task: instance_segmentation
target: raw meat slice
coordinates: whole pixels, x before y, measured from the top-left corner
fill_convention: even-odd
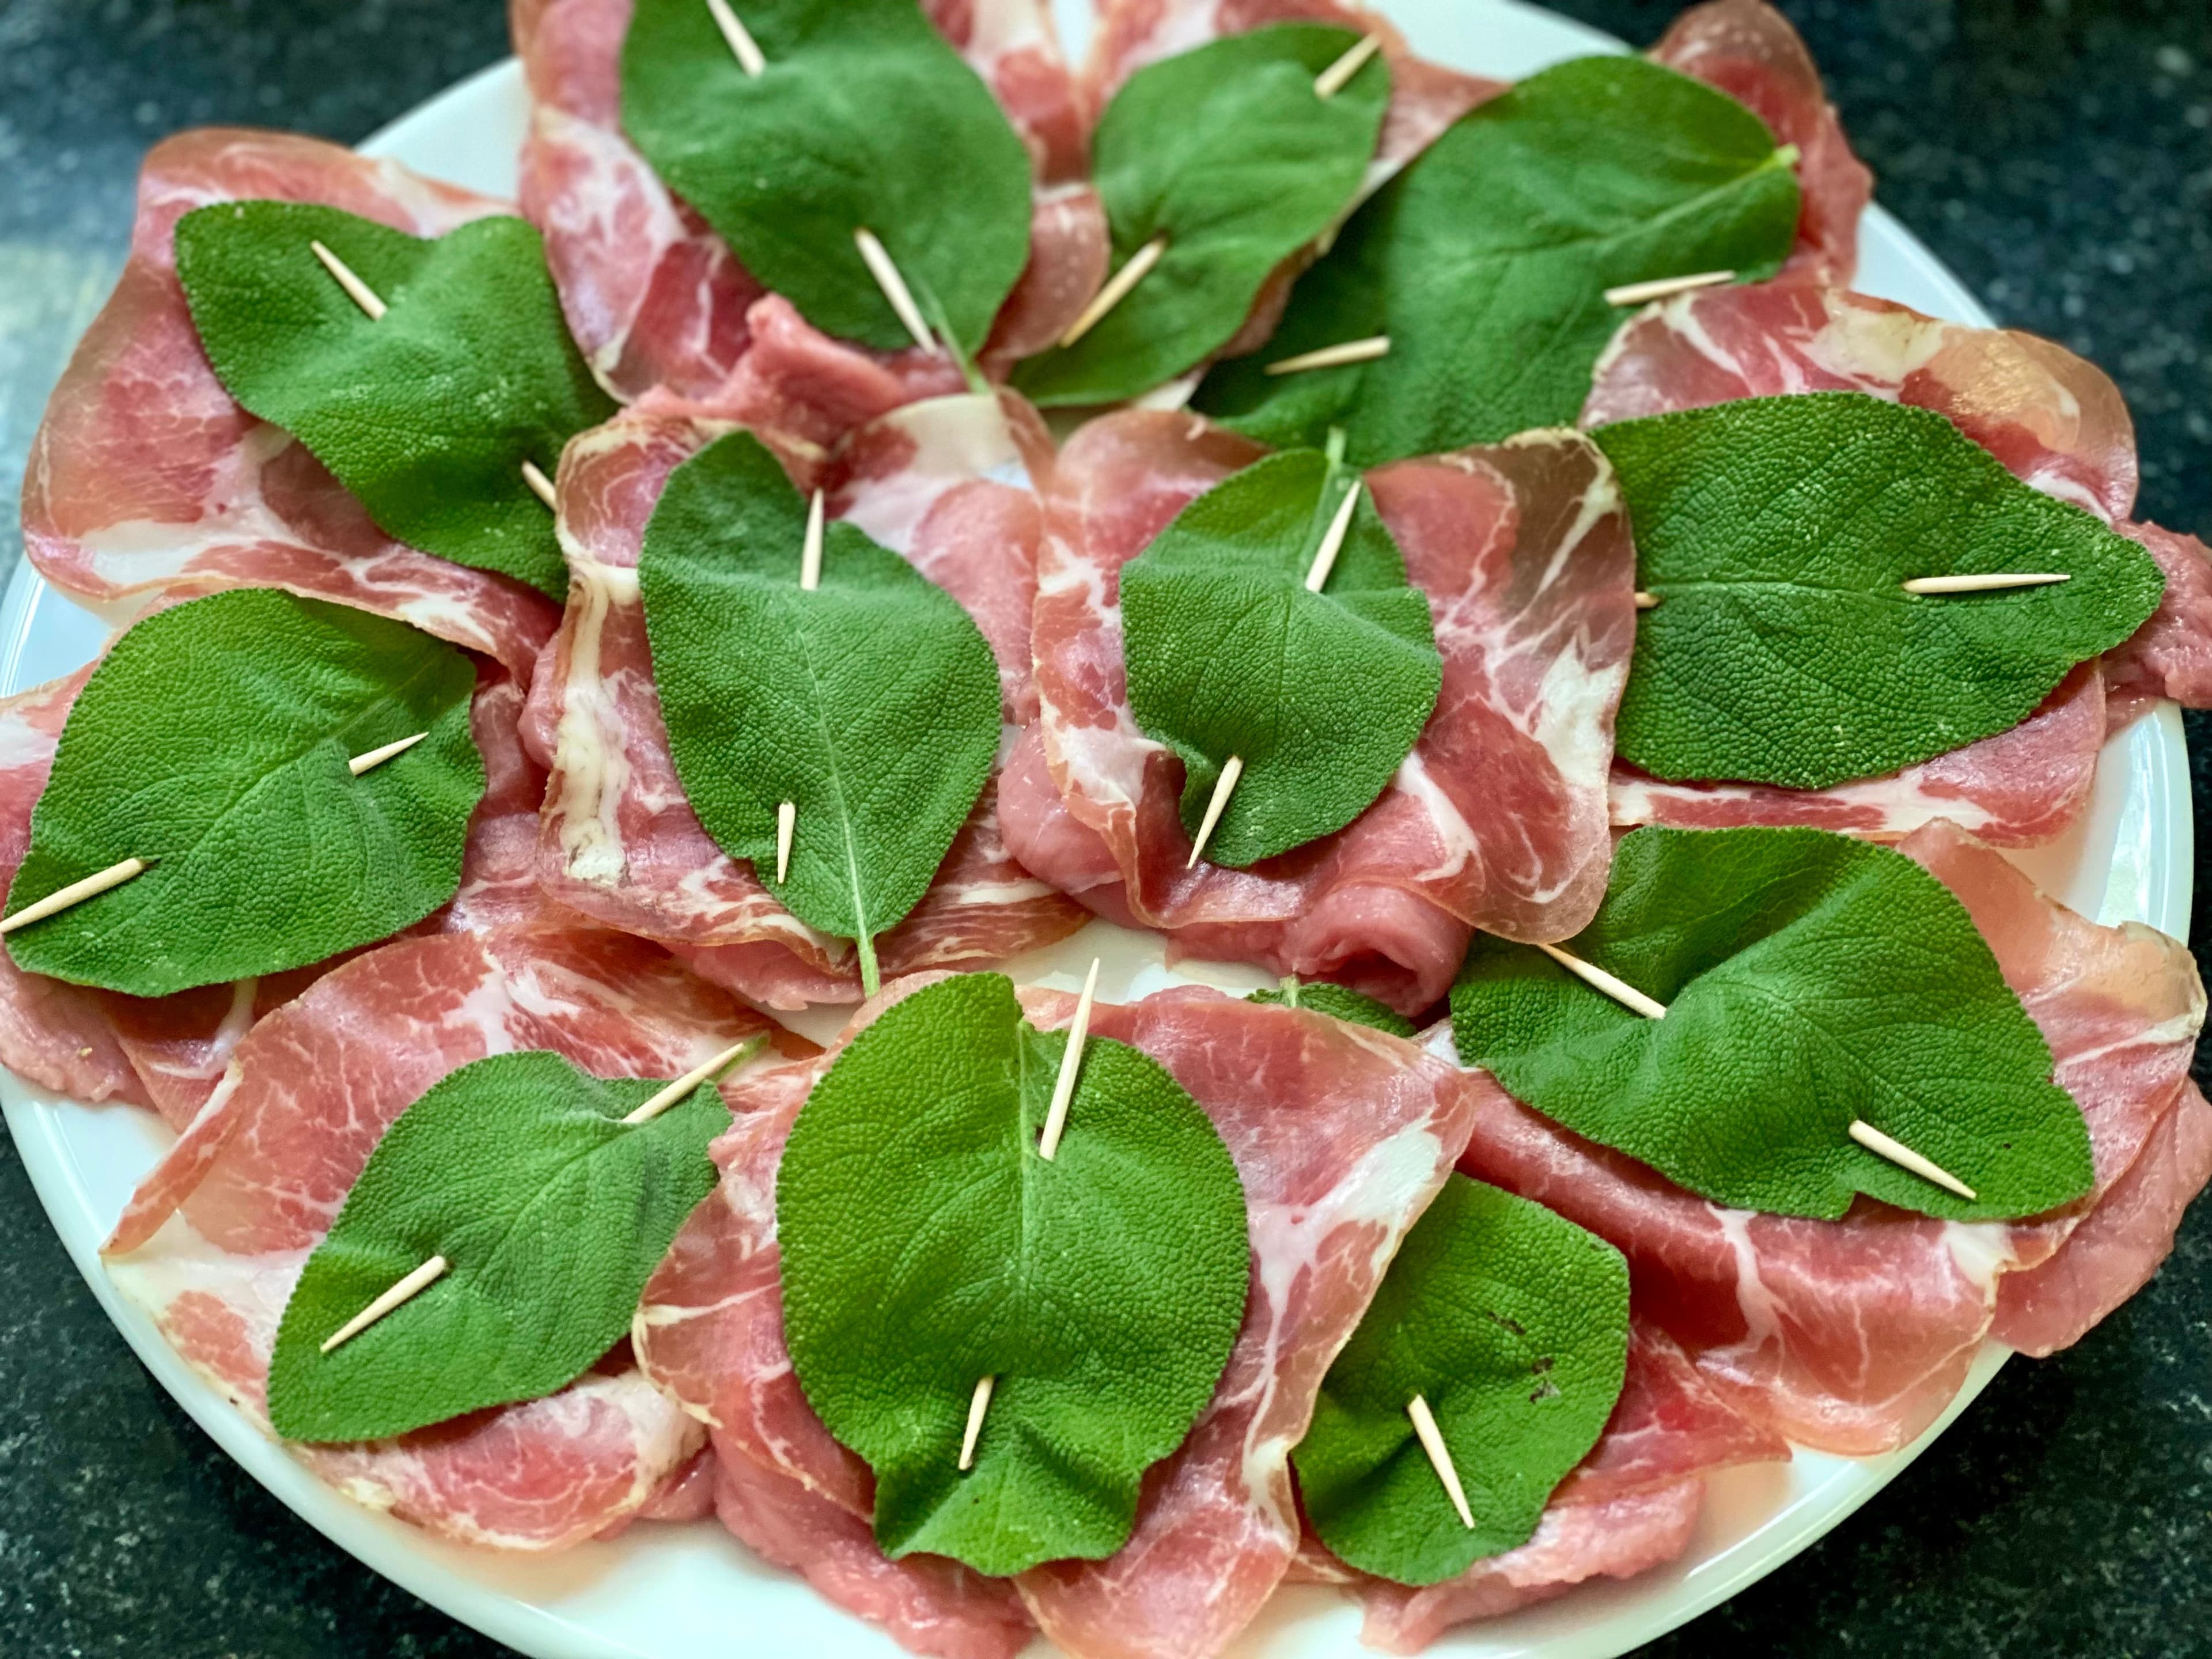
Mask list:
[[[813,427],[824,419],[805,372],[817,367],[837,384],[871,374],[911,386],[908,398],[958,391],[963,383],[948,361],[912,350],[883,355],[836,343],[807,329],[812,349],[799,360],[746,362],[769,328],[798,324],[797,315],[756,310],[763,291],[702,217],[668,191],[620,130],[619,54],[633,10],[631,0],[510,0],[510,25],[532,96],[532,120],[520,160],[522,210],[542,231],[573,332],[601,378],[617,395],[632,399],[657,386],[762,429],[765,405],[805,410]],[[1088,129],[1042,0],[933,0],[924,10],[989,85],[1030,148],[1038,179],[1032,210],[1030,263],[1002,312],[984,354],[995,366],[1043,348],[1074,319],[1103,278],[1107,251],[1102,208],[1084,179]],[[815,438],[827,447],[843,428]]]
[[[0,1062],[44,1087],[90,1102],[114,1100],[150,1106],[180,1132],[214,1091],[236,1046],[254,1021],[296,995],[336,962],[150,1000],[73,985],[21,971],[0,947]],[[471,821],[460,890],[453,902],[415,931],[474,931],[557,915],[536,884],[532,854],[545,775],[521,750],[518,728],[523,698],[520,686],[497,665],[483,664],[471,713],[472,732],[487,764],[487,791]],[[56,743],[90,667],[0,703],[0,891],[27,851],[32,812],[49,776]]]
[[[2164,572],[2167,584],[2156,611],[2134,636],[2104,658],[2108,729],[2117,730],[2161,699],[2171,699],[2190,708],[2212,708],[2212,553],[2200,539],[2142,521],[2122,523],[2116,527],[2148,550]]]
[[[1628,1577],[1677,1557],[1687,1545],[1703,1502],[1705,1474],[1745,1463],[1789,1460],[1788,1443],[1735,1412],[1705,1383],[1680,1349],[1665,1336],[1640,1323],[1632,1325],[1628,1368],[1622,1395],[1598,1444],[1555,1492],[1534,1537],[1516,1549],[1477,1563],[1456,1578],[1428,1588],[1397,1585],[1346,1569],[1309,1534],[1301,1559],[1304,1577],[1353,1586],[1364,1605],[1364,1643],[1389,1652],[1418,1652],[1449,1626],[1494,1616],[1556,1595],[1594,1577]]]
[[[572,580],[568,614],[547,657],[523,726],[526,745],[552,770],[538,847],[539,881],[552,899],[587,916],[667,942],[704,975],[771,1007],[859,1000],[857,968],[850,942],[819,935],[781,906],[745,864],[727,859],[707,835],[681,791],[661,719],[635,570],[644,528],[670,471],[729,426],[656,393],[611,423],[571,442],[559,473],[560,517]],[[1050,467],[1050,449],[1035,416],[1007,396],[1006,402],[963,396],[918,404],[854,439],[852,465],[830,477],[843,510],[883,534],[985,617],[1012,703],[1027,683],[1026,637],[1006,620],[1020,608],[1032,546],[1005,538],[1034,522],[1022,470]],[[877,945],[886,976],[958,961],[1004,957],[1065,936],[1081,922],[1079,909],[1016,864],[1002,843],[989,788],[919,906]],[[803,483],[816,481],[807,459],[781,451]]]
[[[400,940],[347,963],[257,1025],[240,1045],[220,1089],[133,1198],[106,1250],[118,1286],[149,1311],[184,1357],[264,1429],[264,1385],[277,1322],[291,1285],[386,1127],[429,1085],[456,1066],[487,1054],[545,1047],[603,1076],[674,1075],[766,1024],[643,941],[594,930],[538,927]],[[697,1451],[703,1436],[628,1359],[625,1346],[603,1367],[548,1398],[481,1413],[383,1443],[293,1449],[313,1470],[349,1495],[450,1537],[512,1549],[548,1550],[579,1542],[642,1508]]]
[[[1654,60],[1715,86],[1758,112],[1781,141],[1798,146],[1802,205],[1796,246],[1787,270],[1838,283],[1848,283],[1855,269],[1858,222],[1872,196],[1872,173],[1852,153],[1809,53],[1787,19],[1763,0],[1713,0],[1680,14],[1650,54]]]
[[[1150,1474],[1133,1540],[1108,1562],[1052,1564],[1021,1577],[1022,1594],[1048,1635],[1080,1659],[1112,1655],[1205,1655],[1217,1651],[1248,1621],[1286,1571],[1298,1536],[1286,1456],[1304,1431],[1322,1376],[1359,1318],[1400,1238],[1436,1190],[1469,1129],[1466,1083],[1407,1042],[1299,1011],[1257,1006],[1188,988],[1095,1011],[1092,1031],[1133,1043],[1164,1064],[1210,1113],[1237,1161],[1250,1206],[1255,1289],[1236,1350],[1214,1401],[1183,1446]],[[805,1063],[753,1074],[735,1091],[740,1115],[713,1151],[724,1177],[715,1196],[696,1212],[647,1291],[633,1340],[648,1375],[714,1428],[726,1460],[741,1455],[775,1471],[823,1504],[865,1516],[873,1495],[866,1468],[833,1441],[806,1405],[783,1344],[773,1201],[775,1169],[791,1123],[835,1051]],[[1022,994],[1030,1019],[1048,1030],[1070,1017],[1073,999],[1034,989]],[[890,1001],[930,981],[917,975],[863,1007],[839,1045]]]
[[[1698,829],[1763,824],[1804,824],[1889,842],[1939,817],[1951,820],[1993,846],[2039,845],[2065,832],[2087,805],[2107,728],[2108,689],[2095,660],[2075,667],[2031,717],[2018,726],[1894,774],[1814,791],[1762,785],[1665,783],[1616,760],[1608,789],[1613,822],[1621,827],[1650,823]]]
[[[359,503],[289,435],[247,415],[223,389],[205,360],[173,267],[173,228],[185,212],[215,201],[267,198],[324,203],[425,236],[508,207],[309,137],[208,128],[178,135],[154,147],[142,169],[131,253],[115,291],[78,346],[50,402],[29,453],[22,496],[23,538],[32,562],[55,586],[125,617],[158,601],[248,585],[276,586],[393,617],[497,659],[524,681],[558,617],[553,602],[520,583],[407,548],[378,532]]]
[[[1184,867],[1190,845],[1179,817],[1182,763],[1138,730],[1127,700],[1118,602],[1119,573],[1188,501],[1262,452],[1188,415],[1129,410],[1091,422],[1067,442],[1050,489],[1034,635],[1042,720],[1009,765],[1001,794],[1002,821],[1015,858],[1100,913],[1167,931],[1171,957],[1233,957],[1352,985],[1410,1012],[1429,1006],[1446,988],[1475,926],[1514,938],[1565,939],[1583,927],[1601,896],[1610,853],[1603,791],[1613,721],[1632,638],[1632,550],[1610,471],[1594,447],[1555,431],[1376,471],[1368,486],[1432,607],[1445,673],[1437,714],[1382,797],[1346,830],[1245,871]]]
[[[1487,1097],[1463,1169],[1553,1207],[1617,1244],[1631,1259],[1638,1311],[1691,1351],[1705,1378],[1748,1416],[1804,1445],[1857,1455],[1901,1445],[1927,1426],[1958,1389],[1985,1334],[2043,1352],[2075,1339],[2145,1279],[2172,1246],[2173,1229],[2212,1163],[2186,1073],[2205,1006],[2194,964],[2181,945],[2139,924],[2101,927],[2043,896],[2000,854],[1942,820],[1916,832],[1899,846],[1961,897],[2054,1053],[2056,1078],[2084,1109],[2096,1163],[2097,1194],[2065,1212],[2022,1224],[1946,1224],[1863,1200],[1838,1223],[1749,1213],[1709,1205],[1632,1160],[1578,1139],[1514,1102],[1483,1074],[1476,1074]]]

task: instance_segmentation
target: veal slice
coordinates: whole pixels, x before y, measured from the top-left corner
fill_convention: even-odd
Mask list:
[[[306,1257],[326,1231],[381,1133],[425,1090],[455,1066],[490,1054],[549,1048],[600,1076],[675,1076],[740,1038],[768,1030],[767,1023],[641,939],[571,926],[404,939],[355,958],[259,1024],[239,1047],[222,1086],[139,1189],[106,1249],[114,1281],[153,1316],[183,1357],[264,1429],[266,1369],[282,1309]],[[624,1360],[592,1371],[556,1394],[385,1442],[304,1449],[309,1467],[348,1493],[446,1536],[491,1547],[540,1552],[573,1545],[639,1511],[698,1450],[703,1434]]]
[[[585,915],[665,942],[707,976],[771,1007],[860,1000],[860,979],[852,944],[811,930],[770,895],[749,863],[730,860],[708,836],[678,781],[655,689],[635,568],[644,528],[670,472],[729,427],[691,406],[658,394],[570,446],[559,474],[559,518],[572,582],[567,615],[541,668],[524,727],[526,744],[552,771],[538,840],[538,878],[550,898]],[[1006,719],[1018,719],[1029,676],[1027,634],[1018,620],[1031,592],[1039,511],[1028,472],[1051,467],[1050,446],[1024,405],[965,395],[911,405],[859,432],[826,470],[804,449],[773,445],[804,487],[822,483],[836,495],[832,513],[852,518],[970,608],[998,655]],[[993,784],[952,844],[929,892],[876,946],[885,976],[957,962],[1002,958],[1063,937],[1081,923],[1081,910],[1015,863],[1000,837]]]
[[[1443,668],[1443,692],[1423,737],[1377,801],[1345,830],[1246,870],[1185,866],[1190,846],[1179,817],[1182,763],[1138,729],[1126,693],[1118,574],[1188,501],[1262,453],[1248,441],[1185,415],[1129,410],[1091,422],[1061,452],[1049,500],[1033,635],[1042,719],[1009,760],[1000,804],[1008,843],[1019,860],[1102,915],[1166,931],[1170,955],[1255,961],[1282,973],[1337,981],[1415,1013],[1444,993],[1475,927],[1516,939],[1554,940],[1580,931],[1601,897],[1610,860],[1604,782],[1633,633],[1632,551],[1610,468],[1583,439],[1556,431],[1376,470],[1366,482],[1418,586],[1428,594]]]
[[[1462,1166],[1466,1172],[1545,1203],[1613,1243],[1629,1256],[1640,1310],[1692,1352],[1702,1374],[1742,1412],[1802,1445],[1859,1456],[1893,1449],[1920,1432],[1958,1390],[1985,1334],[2039,1354],[2070,1344],[2141,1285],[2168,1252],[2184,1206],[2212,1174],[2212,1120],[2187,1076],[2205,1000],[2193,963],[2182,945],[2138,923],[2102,927],[2044,896],[1995,850],[1940,820],[1899,844],[1961,899],[2054,1054],[2056,1079],[2081,1106],[2089,1127],[2097,1184],[2090,1197],[2045,1218],[2021,1223],[1947,1224],[1862,1200],[1838,1222],[1723,1210],[1675,1187],[1644,1165],[1575,1136],[1522,1107],[1478,1073],[1489,1100]]]
[[[386,538],[349,493],[290,435],[248,415],[225,391],[204,358],[173,264],[173,226],[186,211],[218,201],[264,198],[326,204],[423,237],[510,207],[313,138],[239,130],[204,129],[176,135],[153,148],[142,167],[131,252],[115,291],[78,345],[50,402],[28,455],[21,507],[26,550],[42,575],[71,595],[128,613],[160,601],[245,586],[273,586],[390,616],[498,660],[524,680],[559,615],[553,602],[520,583],[416,550]]]

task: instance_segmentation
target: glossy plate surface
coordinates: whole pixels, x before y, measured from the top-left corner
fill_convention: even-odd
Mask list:
[[[208,1434],[301,1516],[363,1562],[454,1617],[538,1659],[684,1659],[732,1650],[823,1659],[890,1659],[902,1651],[877,1630],[834,1608],[793,1575],[762,1565],[714,1524],[647,1527],[548,1559],[514,1559],[449,1545],[341,1498],[258,1432],[177,1358],[143,1314],[120,1298],[96,1255],[127,1196],[171,1139],[149,1113],[60,1101],[0,1072],[0,1103],[40,1197],[70,1254],[138,1356]],[[1991,1344],[1947,1414],[1912,1448],[1859,1461],[1802,1452],[1790,1467],[1735,1471],[1713,1479],[1699,1530],[1683,1559],[1627,1583],[1601,1582],[1510,1617],[1452,1632],[1433,1650],[1459,1659],[1607,1659],[1660,1635],[1790,1559],[1874,1495],[1977,1395],[2005,1357]],[[2018,860],[2049,890],[2101,921],[2139,920],[2182,937],[2189,916],[2193,845],[2185,753],[2179,716],[2168,707],[2114,738],[2103,755],[2092,807],[2069,837]],[[527,108],[519,68],[510,60],[464,81],[377,135],[363,149],[480,191],[511,197]],[[1380,0],[1426,57],[1501,78],[1516,78],[1558,60],[1620,45],[1559,16],[1505,0]],[[48,588],[25,563],[0,599],[0,690],[14,691],[70,671],[99,649],[104,624]],[[1100,994],[1122,1001],[1170,983],[1204,981],[1240,992],[1270,981],[1243,966],[1168,971],[1152,938],[1094,922],[1073,941],[1010,966],[1018,979],[1073,989],[1093,954],[1105,957]],[[1961,321],[1986,325],[1985,312],[1918,241],[1877,207],[1863,225],[1861,289]],[[1299,1586],[1282,1592],[1234,1651],[1242,1659],[1315,1659],[1358,1654],[1357,1610],[1333,1591]],[[1087,35],[1087,0],[1056,0],[1065,40],[1079,55]],[[825,1037],[842,1019],[826,1008],[795,1022]]]

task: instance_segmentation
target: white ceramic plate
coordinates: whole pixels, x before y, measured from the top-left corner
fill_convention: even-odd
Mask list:
[[[833,1659],[894,1659],[900,1650],[881,1632],[833,1608],[793,1576],[761,1565],[716,1525],[636,1528],[623,1538],[545,1559],[513,1559],[449,1545],[340,1498],[258,1433],[178,1359],[143,1314],[119,1298],[96,1255],[126,1197],[171,1138],[149,1113],[57,1100],[0,1072],[0,1103],[37,1192],[70,1254],[132,1348],[192,1418],[237,1461],[304,1519],[366,1564],[466,1624],[541,1659],[695,1659],[741,1639],[750,1654]],[[1801,1452],[1791,1466],[1729,1472],[1714,1479],[1699,1532],[1681,1560],[1630,1582],[1595,1583],[1527,1612],[1452,1632],[1437,1648],[1461,1659],[1607,1659],[1660,1635],[1788,1561],[1878,1492],[1978,1394],[2005,1358],[1992,1344],[1946,1415],[1911,1448],[1867,1461]],[[2144,921],[2179,938],[2188,920],[2194,847],[2185,756],[2179,716],[2167,708],[2113,738],[2102,757],[2092,808],[2065,841],[2020,860],[2044,886],[2088,915]],[[479,191],[511,197],[526,105],[518,66],[507,61],[463,82],[374,137],[364,149]],[[1382,0],[1423,54],[1507,79],[1618,43],[1555,15],[1505,0]],[[0,600],[0,690],[12,691],[65,672],[92,657],[105,629],[21,565]],[[1071,988],[1094,952],[1107,957],[1101,990],[1115,1000],[1194,977],[1240,991],[1265,981],[1249,968],[1168,974],[1150,937],[1095,923],[1071,943],[1012,966],[1018,977]],[[1863,225],[1860,288],[1973,325],[1990,320],[1969,294],[1897,222],[1874,208]],[[1303,1586],[1282,1592],[1236,1650],[1238,1659],[1315,1659],[1357,1654],[1357,1611],[1335,1593]],[[1087,36],[1087,0],[1056,0],[1067,46],[1079,53]],[[823,1009],[808,1024],[833,1031],[842,1015]]]

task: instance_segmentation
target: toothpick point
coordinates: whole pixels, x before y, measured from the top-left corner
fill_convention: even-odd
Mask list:
[[[1415,1395],[1405,1407],[1419,1439],[1465,1528],[1472,1529],[1475,1524],[1461,1480],[1430,1407],[1424,1395]]]
[[[447,1271],[450,1264],[441,1254],[428,1259],[385,1291],[319,1346],[320,1352],[325,1356],[425,1290]]]
[[[1969,1201],[1977,1200],[1977,1191],[1923,1155],[1863,1121],[1854,1119],[1847,1131],[1853,1140],[1875,1154]]]
[[[975,1449],[995,1384],[995,1375],[986,1375],[978,1379],[972,1395],[957,1465],[958,1471],[965,1472],[973,1467]]]
[[[1067,1031],[1067,1041],[1038,1145],[1039,1157],[1048,1162],[1054,1160],[1079,1077],[1101,964],[1100,958],[1093,957]]]
[[[1389,336],[1382,335],[1346,342],[1285,358],[1264,366],[1265,374],[1278,375],[1376,361],[1388,355],[1390,348]]]
[[[1241,775],[1244,764],[1240,756],[1231,756],[1224,764],[1205,811],[1186,866],[1187,871],[1195,867]]]

